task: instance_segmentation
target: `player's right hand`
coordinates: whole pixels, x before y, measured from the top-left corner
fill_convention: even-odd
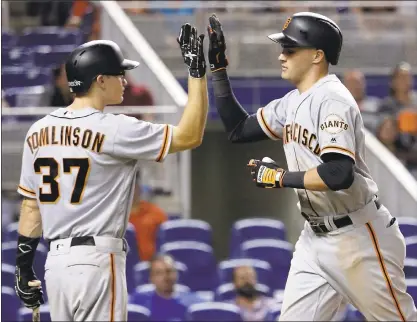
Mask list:
[[[32,268],[24,269],[17,266],[15,272],[15,289],[16,293],[22,301],[24,305],[28,308],[33,309],[38,307],[42,304],[44,304],[43,294],[41,284],[38,280]]]
[[[190,76],[196,78],[201,78],[205,75],[206,71],[206,65],[203,47],[204,33],[198,36],[196,28],[191,26],[191,25],[187,23],[182,26],[177,41],[179,43],[182,55],[185,63],[188,67]]]
[[[208,56],[209,60],[210,68],[212,72],[225,69],[228,65],[228,60],[225,52],[226,50],[226,45],[224,36],[221,24],[219,20],[215,14],[211,14],[213,15],[209,18],[209,25],[207,29],[209,38],[209,47]]]

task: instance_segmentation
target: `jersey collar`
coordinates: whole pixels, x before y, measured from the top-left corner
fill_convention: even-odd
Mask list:
[[[305,97],[311,94],[312,92],[313,91],[325,83],[330,82],[341,82],[335,74],[329,74],[319,80],[311,87],[306,91],[301,94],[300,95],[299,93],[300,97]]]
[[[92,114],[99,113],[103,113],[99,110],[95,109],[91,107],[84,107],[86,108],[74,110],[67,108],[60,108],[50,113],[50,115],[58,117],[67,118],[69,119],[83,117],[88,116]]]

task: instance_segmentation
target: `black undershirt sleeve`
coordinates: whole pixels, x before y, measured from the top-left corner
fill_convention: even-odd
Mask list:
[[[235,143],[253,142],[268,139],[267,135],[263,131],[259,124],[255,114],[251,115],[248,114],[239,103],[233,93],[226,70],[222,70],[212,73],[212,81],[215,99],[215,104],[226,131],[229,135],[229,140]]]
[[[336,153],[327,153],[322,156],[324,163],[317,167],[317,171],[320,177],[331,190],[335,191],[339,190],[348,189],[352,184],[354,180],[354,162],[351,157],[342,154]]]

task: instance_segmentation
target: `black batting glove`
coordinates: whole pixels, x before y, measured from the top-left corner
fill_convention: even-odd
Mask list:
[[[206,73],[206,64],[204,55],[203,46],[204,35],[202,34],[198,36],[196,28],[191,26],[191,25],[187,23],[182,26],[177,41],[179,43],[181,51],[184,61],[187,66],[189,70],[189,75],[194,78],[202,78]]]
[[[211,14],[213,15],[209,19],[209,25],[207,29],[209,38],[209,48],[208,55],[210,67],[211,71],[213,72],[224,69],[228,66],[228,61],[227,57],[225,53],[226,49],[226,45],[224,36],[221,24],[219,20],[215,14]]]
[[[15,273],[15,289],[16,293],[22,301],[25,307],[32,309],[39,307],[42,304],[44,304],[43,294],[41,284],[33,271],[32,267],[24,268],[16,266]],[[33,283],[37,286],[29,286],[29,282]]]
[[[277,165],[276,162],[268,157],[263,157],[262,161],[254,159],[250,160],[247,166],[250,168],[253,181],[256,182],[256,186],[264,188],[283,188],[282,180],[284,176],[286,171]]]

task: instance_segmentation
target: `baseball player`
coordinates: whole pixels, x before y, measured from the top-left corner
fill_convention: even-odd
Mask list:
[[[307,12],[294,14],[285,22],[282,32],[268,36],[283,47],[278,58],[282,67],[282,77],[296,86],[295,90],[259,109],[256,114],[250,115],[242,108],[234,96],[226,72],[227,62],[225,41],[220,22],[215,15],[209,18],[208,32],[210,40],[209,61],[212,72],[216,106],[232,143],[251,142],[267,139],[282,140],[288,165],[287,171],[268,158],[248,161],[251,175],[258,188],[295,188],[298,195],[302,213],[307,221],[296,245],[287,282],[282,306],[281,321],[328,321],[334,318],[340,306],[347,302],[352,303],[368,320],[393,321],[417,320],[416,308],[411,297],[406,291],[404,272],[405,244],[396,220],[380,202],[377,197],[378,190],[364,161],[365,150],[363,124],[357,104],[349,92],[336,76],[328,73],[329,64],[337,65],[342,45],[342,34],[337,24],[323,15]]]
[[[102,112],[105,106],[119,104],[123,102],[123,92],[126,85],[125,72],[138,66],[140,62],[124,59],[116,42],[100,40],[89,42],[80,46],[71,53],[66,63],[69,88],[76,95],[72,105],[54,111],[37,122],[29,129],[24,146],[21,176],[18,192],[24,196],[20,218],[15,283],[17,293],[26,307],[36,308],[43,303],[42,287],[32,287],[27,284],[38,279],[32,268],[35,251],[42,233],[50,246],[45,268],[45,279],[52,321],[127,321],[127,295],[125,270],[126,256],[125,232],[134,192],[138,160],[153,160],[161,163],[168,154],[195,148],[201,144],[208,111],[208,100],[206,76],[206,65],[203,50],[204,35],[198,35],[196,28],[184,23],[177,39],[185,63],[189,69],[188,102],[178,125],[154,124],[123,115],[115,115]]]

